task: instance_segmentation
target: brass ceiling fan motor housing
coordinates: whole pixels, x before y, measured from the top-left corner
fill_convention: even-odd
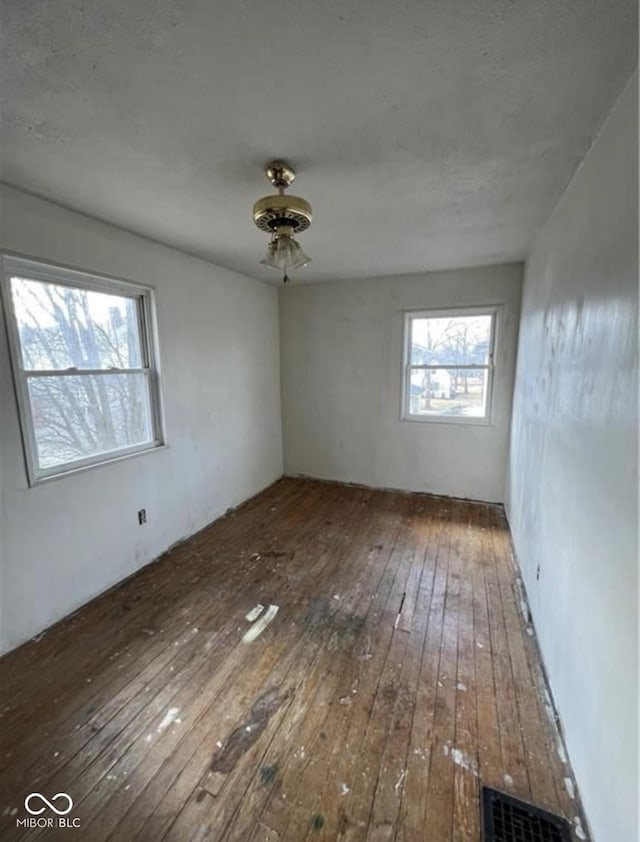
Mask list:
[[[271,234],[285,226],[293,229],[293,234],[298,234],[308,229],[312,221],[312,209],[310,203],[301,197],[290,195],[285,195],[284,190],[295,180],[295,171],[287,162],[276,160],[268,163],[265,169],[266,176],[280,193],[261,198],[253,205],[253,216],[254,222],[259,229]]]

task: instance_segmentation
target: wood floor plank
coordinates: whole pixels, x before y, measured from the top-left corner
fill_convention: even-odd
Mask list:
[[[443,618],[448,570],[448,555],[445,547],[449,513],[447,506],[440,500],[430,519],[431,526],[426,538],[425,566],[433,572],[432,590],[428,607],[425,606],[427,622],[420,667],[407,761],[407,773],[402,789],[402,799],[395,838],[401,842],[421,842],[425,837],[427,799],[434,727],[436,692]]]
[[[407,650],[386,743],[381,761],[369,826],[368,840],[393,839],[402,802],[410,773],[409,754],[426,631],[428,623],[430,602],[433,591],[435,568],[429,563],[426,551],[429,538],[419,520],[411,526],[418,540],[414,556],[414,561],[406,598],[396,626],[398,634],[409,633]],[[420,514],[424,513],[424,507],[420,508]]]
[[[477,513],[477,527],[475,531],[475,552],[472,576],[474,593],[473,604],[476,679],[477,733],[480,778],[486,785],[499,790],[511,792],[513,781],[503,762],[497,695],[498,689],[493,661],[492,641],[489,620],[489,587],[487,571],[493,567],[493,545],[490,532],[488,507],[484,508]]]
[[[460,514],[462,574],[460,579],[457,671],[455,683],[455,735],[451,755],[454,761],[453,842],[475,842],[480,838],[479,805],[480,796],[479,773],[478,726],[476,685],[476,668],[475,655],[476,649],[474,617],[474,570],[477,548],[473,538],[478,526],[477,511],[466,507]]]
[[[479,837],[479,787],[483,782],[558,811],[586,828],[570,769],[563,756],[535,640],[522,609],[504,515],[499,507],[431,496],[380,491],[300,478],[282,479],[46,633],[0,660],[0,837],[8,842],[67,839],[69,830],[18,827],[28,792],[69,792],[83,837],[95,842],[304,842],[473,842]],[[253,621],[245,617],[257,605],[279,607],[253,642],[242,642]]]
[[[513,794],[526,800],[531,800],[531,788],[522,737],[513,674],[503,610],[499,571],[500,560],[495,558],[492,541],[489,546],[490,563],[486,570],[487,598],[492,668],[494,673],[495,695],[498,710],[499,732],[502,761],[504,772],[512,783]],[[491,522],[489,513],[487,524],[490,536]]]
[[[450,517],[447,537],[448,571],[436,685],[435,690],[433,730],[426,811],[426,826],[433,837],[446,842],[451,839],[454,796],[454,776],[456,756],[454,752],[456,691],[455,687],[457,671],[459,626],[465,619],[460,614],[460,581],[462,574],[461,555],[460,551],[462,504],[453,500],[450,506]]]

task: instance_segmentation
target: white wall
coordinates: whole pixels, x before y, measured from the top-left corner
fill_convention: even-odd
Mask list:
[[[494,501],[503,501],[522,271],[520,263],[481,268],[389,278],[291,286],[280,292],[283,425],[285,472],[381,486]],[[503,303],[497,350],[493,425],[487,426],[401,421],[402,347],[403,310]]]
[[[2,248],[156,286],[162,384],[169,447],[28,488],[4,332],[0,336],[0,461],[1,643],[2,651],[19,644],[154,558],[173,543],[190,534],[276,479],[282,472],[277,294],[276,289],[13,190],[2,188]],[[142,527],[137,524],[137,510],[145,506],[149,522]]]
[[[638,244],[637,169],[638,141],[637,76],[630,83],[536,242],[526,268],[514,407],[510,470],[509,517],[543,656],[565,732],[569,752],[596,842],[635,842],[638,837],[638,685],[637,615],[638,609],[637,364]]]

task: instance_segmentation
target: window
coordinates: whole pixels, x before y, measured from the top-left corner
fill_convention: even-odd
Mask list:
[[[2,257],[3,269],[2,288],[28,473],[29,483],[162,445],[159,388],[152,330],[152,290],[7,255]]]
[[[406,313],[404,330],[405,342],[403,402],[403,418],[407,420],[428,420],[452,422],[485,423],[490,422],[493,372],[496,308],[441,311],[420,311]]]

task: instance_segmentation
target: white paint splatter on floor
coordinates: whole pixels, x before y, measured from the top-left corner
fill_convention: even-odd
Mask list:
[[[575,835],[581,840],[586,840],[587,838],[585,831],[582,827],[580,818],[576,816],[574,819],[574,825]]]
[[[167,712],[162,720],[159,724],[157,728],[157,733],[160,733],[170,726],[174,722],[180,725],[181,721],[177,716],[179,712],[179,708],[175,707],[171,707]]]
[[[530,619],[528,604],[527,602],[525,589],[521,578],[517,577],[516,580],[516,589],[518,593],[520,610],[525,626],[529,625],[529,617]]]
[[[458,766],[478,778],[477,761],[458,748],[452,747],[448,744],[444,744],[443,747],[444,756],[450,756],[452,761]]]
[[[568,760],[564,746],[560,738],[557,743],[557,752],[560,759],[562,763],[567,764]]]
[[[477,764],[474,758],[471,757],[461,750],[454,747],[451,751],[451,757],[454,763],[467,771],[474,776],[478,776],[477,768]]]

